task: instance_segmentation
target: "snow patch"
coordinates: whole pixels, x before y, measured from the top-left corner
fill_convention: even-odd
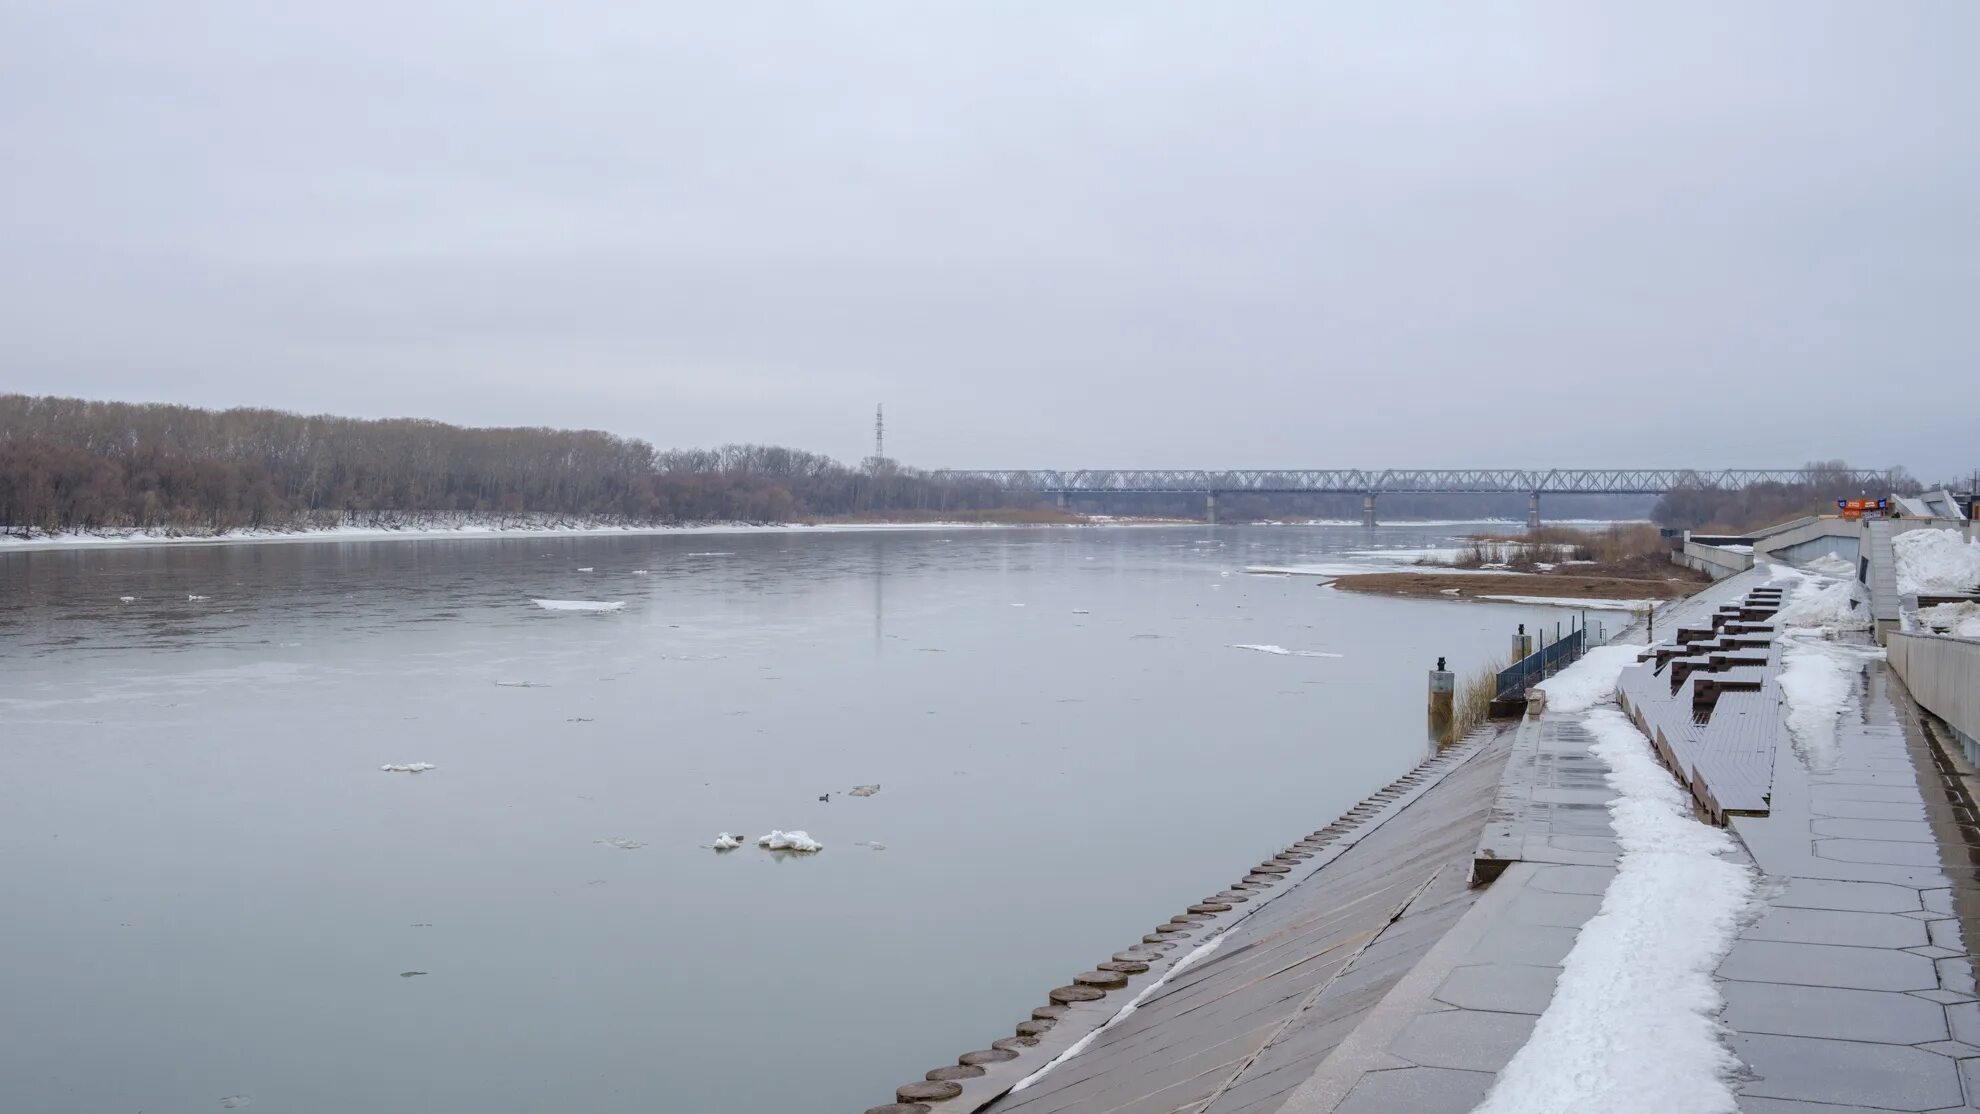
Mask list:
[[[1808,571],[1825,577],[1836,578],[1853,578],[1857,571],[1855,564],[1837,554],[1826,554],[1804,563],[1803,567]]]
[[[1077,1041],[1053,1059],[1012,1086],[1010,1094],[1024,1090],[1058,1066],[1084,1051],[1101,1035],[1133,1014],[1140,1005],[1175,976],[1214,952],[1222,943],[1229,930],[1212,937],[1180,959],[1159,978],[1141,991],[1106,1022]]]
[[[1825,628],[1837,630],[1868,630],[1870,625],[1866,590],[1853,580],[1832,580],[1797,573],[1801,582],[1787,602],[1774,616],[1774,621],[1780,628]]]
[[[1620,611],[1634,612],[1649,609],[1662,601],[1654,599],[1577,598],[1513,595],[1474,595],[1475,599],[1574,609]]]
[[[382,772],[396,772],[418,774],[437,768],[434,764],[425,762],[416,762],[405,764],[387,764],[380,767]]]
[[[627,606],[624,601],[607,602],[603,601],[563,600],[532,598],[532,603],[541,608],[554,611],[600,612],[617,611]]]
[[[1855,690],[1856,682],[1866,663],[1886,656],[1880,648],[1792,636],[1784,640],[1783,667],[1778,679],[1787,711],[1786,724],[1800,754],[1812,773],[1833,773],[1839,757],[1838,722]]]
[[[1971,591],[1980,586],[1980,538],[1968,543],[1958,531],[1939,529],[1918,529],[1897,534],[1893,539],[1897,588],[1901,595]]]
[[[1535,686],[1546,693],[1546,706],[1549,712],[1570,713],[1582,712],[1608,700],[1614,695],[1622,670],[1638,660],[1642,647],[1631,645],[1604,645],[1588,650],[1583,657],[1559,673]]]
[[[1230,648],[1253,651],[1282,656],[1321,658],[1343,658],[1342,654],[1322,651],[1289,649],[1282,646],[1267,644],[1232,644]]]
[[[1737,846],[1726,832],[1691,819],[1692,801],[1654,757],[1648,742],[1618,710],[1598,708],[1584,720],[1595,740],[1590,750],[1608,766],[1607,783],[1619,795],[1608,804],[1621,855],[1599,911],[1582,929],[1557,981],[1554,995],[1527,1042],[1508,1064],[1475,1114],[1549,1114],[1597,1110],[1610,1114],[1732,1114],[1737,1109],[1730,1080],[1740,1064],[1723,1043],[1717,1017],[1724,1004],[1711,974],[1730,948],[1754,893],[1754,876],[1748,867],[1722,857]]]
[[[1980,601],[1941,604],[1917,610],[1913,615],[1918,624],[1932,631],[1967,638],[1980,638]]]
[[[823,849],[823,845],[812,838],[803,830],[784,831],[780,830],[774,830],[758,839],[758,845],[773,851],[784,850],[799,852],[816,852]]]

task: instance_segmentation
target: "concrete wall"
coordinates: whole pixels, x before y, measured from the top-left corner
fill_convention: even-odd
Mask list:
[[[1891,668],[1902,678],[1916,702],[1952,726],[1969,760],[1980,766],[1980,641],[1932,634],[1894,632],[1888,635],[1887,651]]]
[[[1750,569],[1754,563],[1754,556],[1752,552],[1735,551],[1687,539],[1682,549],[1672,553],[1673,562],[1706,572],[1716,581]]]

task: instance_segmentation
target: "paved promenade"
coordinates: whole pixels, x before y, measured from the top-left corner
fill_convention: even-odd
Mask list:
[[[1601,906],[1619,857],[1607,805],[1613,796],[1579,714],[1548,711],[1496,736],[1477,737],[1275,858],[1114,958],[1129,970],[1156,956],[1117,991],[1053,999],[985,1056],[967,1055],[885,1112],[957,1111],[1365,1114],[1384,1111],[1465,1114],[1479,1103],[1550,1003],[1562,961]],[[1717,971],[1726,1040],[1744,1066],[1736,1087],[1739,1109],[1757,1114],[1855,1114],[1980,1108],[1980,1011],[1968,942],[1980,928],[1980,830],[1962,773],[1896,679],[1873,661],[1844,713],[1833,754],[1801,755],[1782,731],[1765,815],[1730,815],[1729,828],[1760,877],[1758,903]],[[1658,617],[1659,633],[1698,624],[1769,577],[1764,567],[1720,582]],[[1208,939],[1214,947],[1163,973]],[[1490,884],[1471,885],[1474,864]]]

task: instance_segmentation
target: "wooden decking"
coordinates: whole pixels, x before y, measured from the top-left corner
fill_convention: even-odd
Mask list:
[[[1769,809],[1775,750],[1783,734],[1778,683],[1781,651],[1771,619],[1784,602],[1782,588],[1754,587],[1739,600],[1718,606],[1708,625],[1696,624],[1679,628],[1670,642],[1646,648],[1642,663],[1625,669],[1619,681],[1619,701],[1656,747],[1665,764],[1684,781],[1705,811],[1721,824],[1731,815],[1765,815]]]

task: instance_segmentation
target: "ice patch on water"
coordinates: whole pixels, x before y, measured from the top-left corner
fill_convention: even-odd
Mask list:
[[[205,595],[189,594],[187,597],[188,602],[207,601],[210,597]]]
[[[626,606],[624,601],[612,601],[561,600],[532,598],[532,602],[537,606],[546,610],[559,611],[597,612],[616,611],[622,609]]]
[[[739,848],[742,844],[742,840],[728,832],[724,831],[718,835],[711,845],[715,851],[727,851]]]
[[[122,596],[118,598],[121,603],[127,603],[136,602],[137,597],[133,596]]]
[[[1343,658],[1343,654],[1311,650],[1298,650],[1270,644],[1232,644],[1230,648],[1253,651],[1281,656],[1321,658]]]
[[[583,573],[588,573],[596,571],[594,567],[579,567],[576,571]]]
[[[869,797],[876,794],[880,791],[881,786],[877,783],[859,785],[848,791],[848,795],[858,797]]]
[[[497,680],[492,683],[498,687],[524,688],[549,687],[542,683],[525,680]]]
[[[808,853],[822,850],[822,844],[814,840],[803,830],[784,831],[779,829],[758,838],[758,845],[773,851],[781,850]]]
[[[405,764],[387,764],[380,767],[382,772],[396,772],[416,774],[421,773],[437,768],[434,764],[425,762],[417,762]]]
[[[631,571],[630,575],[641,576],[649,575],[649,570],[643,569],[636,569]]]
[[[623,850],[633,850],[645,847],[645,842],[617,837],[597,840],[594,843],[611,846]]]
[[[684,555],[688,557],[708,558],[713,557],[728,557],[736,555],[731,551],[704,551],[702,552],[691,552]]]

